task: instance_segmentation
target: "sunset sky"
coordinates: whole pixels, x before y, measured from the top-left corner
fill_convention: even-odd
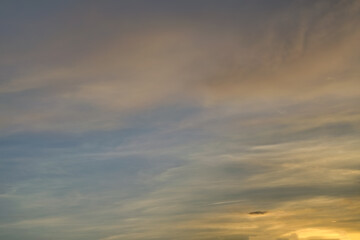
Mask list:
[[[218,0],[136,0],[130,1],[102,0],[1,0],[0,7],[0,240],[360,240],[360,0],[314,0],[308,1],[286,0],[250,0],[246,1]]]

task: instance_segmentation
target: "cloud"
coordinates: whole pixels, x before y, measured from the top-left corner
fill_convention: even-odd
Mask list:
[[[3,82],[1,88],[7,103],[0,106],[8,113],[2,122],[3,129],[11,131],[18,129],[83,131],[123,128],[131,121],[131,117],[165,106],[182,105],[210,106],[232,102],[243,102],[259,99],[268,102],[286,99],[290,102],[323,97],[354,97],[358,96],[356,60],[360,53],[355,50],[360,36],[357,26],[359,6],[355,1],[326,2],[320,1],[310,8],[307,3],[292,3],[284,6],[288,10],[277,14],[266,13],[257,20],[252,16],[244,15],[247,26],[233,16],[228,20],[220,21],[211,27],[205,21],[189,26],[186,19],[176,19],[169,17],[168,22],[150,21],[143,25],[139,25],[135,22],[126,25],[118,23],[115,18],[104,15],[100,7],[97,13],[91,8],[69,16],[75,22],[66,21],[64,26],[57,22],[52,23],[60,29],[54,33],[45,25],[37,31],[51,32],[49,35],[41,35],[43,44],[25,43],[27,51],[22,51],[16,58],[18,68],[23,70],[10,75]],[[14,59],[9,51],[3,58]],[[9,47],[15,44],[8,40],[5,45]],[[191,16],[191,18],[201,17],[212,22],[205,16]],[[20,37],[30,38],[29,32]],[[261,12],[260,8],[253,6],[255,10]]]
[[[56,7],[45,4],[38,7],[19,8],[19,14],[2,15],[10,22],[2,39],[0,106],[1,116],[0,153],[2,157],[0,172],[0,207],[4,213],[0,218],[0,238],[59,239],[232,239],[254,240],[283,239],[292,240],[341,239],[358,234],[360,168],[358,163],[360,122],[359,103],[359,3],[355,1],[327,1],[305,2],[295,1],[253,2],[156,2],[126,3],[82,1]]]
[[[250,212],[247,214],[252,215],[263,215],[267,213],[267,211],[253,211],[255,212]]]

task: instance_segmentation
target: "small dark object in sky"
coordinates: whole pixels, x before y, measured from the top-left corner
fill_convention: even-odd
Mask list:
[[[248,213],[248,214],[253,215],[263,215],[267,213],[267,211],[256,211],[252,212]]]

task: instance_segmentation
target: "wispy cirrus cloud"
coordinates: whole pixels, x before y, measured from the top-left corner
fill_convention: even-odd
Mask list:
[[[86,2],[41,3],[36,7],[20,1],[5,3],[2,25],[1,56],[0,109],[2,113],[0,123],[0,209],[0,237],[6,239],[181,239],[304,240],[325,239],[356,240],[358,235],[359,191],[360,168],[358,161],[360,114],[359,109],[359,19],[360,4],[355,1],[319,1],[311,2],[289,1],[223,2],[209,1],[196,3],[152,1],[136,2]]]

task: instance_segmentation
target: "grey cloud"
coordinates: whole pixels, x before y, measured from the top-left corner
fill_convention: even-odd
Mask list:
[[[250,26],[246,26],[234,16],[224,22],[219,20],[218,25],[212,25],[213,30],[202,30],[207,22],[188,26],[185,21],[170,18],[166,24],[159,21],[146,23],[153,27],[149,29],[136,24],[124,25],[114,16],[108,18],[93,6],[71,17],[76,20],[74,24],[69,20],[63,25],[59,24],[60,32],[40,35],[45,43],[36,47],[28,46],[31,50],[27,58],[31,59],[17,76],[11,76],[2,83],[2,91],[7,95],[5,103],[2,107],[9,113],[1,125],[10,131],[21,129],[28,130],[30,125],[35,131],[48,130],[86,131],[88,129],[111,129],[122,128],[131,122],[128,116],[139,116],[145,110],[173,104],[190,104],[183,96],[200,106],[242,101],[255,97],[269,99],[283,97],[293,99],[312,99],[316,96],[337,95],[357,95],[357,83],[356,78],[338,73],[350,71],[356,75],[356,70],[350,70],[358,53],[354,51],[359,33],[356,28],[358,4],[352,1],[344,2],[332,2],[318,1],[311,9],[308,3],[278,4],[289,10],[275,15],[260,6],[253,6],[255,10],[265,14],[265,18],[259,15],[260,25],[253,16],[245,14],[244,19],[250,19]],[[252,34],[241,34],[253,28],[258,29]],[[329,25],[334,26],[335,32],[327,30]],[[51,24],[42,26],[45,32]],[[11,60],[11,55],[3,57]],[[221,27],[225,22],[227,27]],[[10,41],[6,45],[14,44]],[[16,57],[18,63],[20,58]]]
[[[255,212],[250,212],[247,214],[254,215],[263,215],[267,213],[267,211],[253,211]]]

